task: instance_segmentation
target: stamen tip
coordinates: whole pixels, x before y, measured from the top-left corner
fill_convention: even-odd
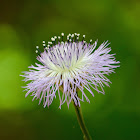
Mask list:
[[[54,41],[55,41],[55,38],[52,37],[51,40]]]
[[[61,33],[62,36],[64,36],[64,33]]]
[[[36,46],[37,49],[39,49],[39,46]]]

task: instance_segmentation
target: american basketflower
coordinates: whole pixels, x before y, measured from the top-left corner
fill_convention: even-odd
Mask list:
[[[60,109],[62,104],[66,102],[68,107],[71,102],[75,103],[74,104],[77,110],[80,106],[80,101],[85,101],[90,102],[88,95],[90,93],[94,97],[93,89],[100,93],[105,93],[103,89],[104,85],[109,86],[110,80],[105,76],[113,72],[115,68],[119,67],[119,65],[115,65],[120,62],[115,60],[114,54],[109,54],[111,48],[107,46],[109,45],[108,41],[104,42],[97,48],[97,40],[93,44],[91,39],[88,44],[85,40],[85,35],[83,35],[81,41],[79,39],[81,35],[76,33],[67,35],[66,40],[64,37],[64,33],[62,33],[61,36],[56,36],[52,37],[50,42],[47,43],[43,40],[43,52],[41,52],[41,48],[38,46],[36,46],[36,53],[38,54],[37,59],[41,64],[36,63],[36,66],[30,65],[30,70],[21,76],[25,77],[24,81],[31,81],[24,87],[27,92],[26,95],[27,97],[31,92],[31,96],[34,96],[33,99],[39,99],[39,105],[43,100],[43,107],[50,106],[54,98],[59,97],[60,103]],[[89,93],[85,93],[84,89],[86,89]]]

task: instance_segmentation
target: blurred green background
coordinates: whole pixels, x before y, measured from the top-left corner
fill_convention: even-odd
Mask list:
[[[64,0],[0,0],[0,140],[58,140],[56,139],[65,140],[82,140],[82,134],[77,121],[74,108],[71,103],[69,110],[65,103],[60,111],[58,108],[59,104],[58,98],[54,100],[49,109],[45,108],[41,105],[38,106],[38,100],[33,102],[32,101],[32,97],[29,96],[25,99],[25,93],[21,87],[25,85],[23,78],[19,76],[22,71],[28,71],[28,66],[37,62],[36,58],[35,49],[35,45],[41,45],[43,40],[49,41],[52,36],[59,35],[62,31],[64,34],[77,32],[82,34],[86,34],[87,41],[92,38],[94,40],[98,39],[98,45],[102,43],[105,39],[111,41],[112,53],[116,53],[116,59],[120,61],[121,68],[116,69],[116,74],[111,74],[109,78],[112,82],[111,87],[105,87],[106,94],[104,95],[96,93],[94,99],[87,91],[87,94],[91,101],[91,104],[85,102],[81,104],[85,121],[90,133],[94,140],[140,140],[140,89],[139,91],[140,83],[139,72],[140,68],[140,0],[134,0],[72,0],[68,1]]]

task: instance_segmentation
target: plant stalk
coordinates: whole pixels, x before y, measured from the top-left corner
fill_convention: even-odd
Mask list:
[[[76,114],[77,115],[77,119],[83,134],[83,139],[86,140],[92,140],[91,136],[90,136],[88,131],[85,125],[83,117],[81,110],[81,109],[78,105],[76,106],[74,102],[73,102]]]

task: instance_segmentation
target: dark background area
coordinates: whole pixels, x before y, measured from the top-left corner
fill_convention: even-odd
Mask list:
[[[33,102],[32,101],[32,97],[25,98],[25,93],[21,87],[25,85],[23,78],[19,76],[22,71],[28,71],[28,66],[37,62],[36,58],[35,49],[35,45],[41,45],[43,40],[49,41],[52,36],[59,35],[62,31],[66,34],[75,32],[86,35],[86,40],[93,39],[93,41],[98,39],[98,47],[104,40],[109,40],[111,43],[112,53],[116,53],[116,59],[120,61],[121,67],[116,69],[116,73],[109,76],[109,79],[113,82],[109,87],[105,87],[106,95],[99,94],[94,91],[95,97],[93,98],[90,93],[86,92],[91,102],[90,104],[85,102],[81,104],[82,109],[85,121],[90,133],[94,140],[140,140],[140,89],[140,75],[139,77],[140,64],[140,1],[136,0],[85,0],[71,0],[69,1],[63,0],[0,0],[0,140],[55,140],[59,139],[64,140],[82,140],[82,134],[77,121],[73,105],[71,104],[69,110],[65,103],[60,111],[58,98],[54,100],[50,108],[45,108],[41,105],[38,106],[38,100]]]

